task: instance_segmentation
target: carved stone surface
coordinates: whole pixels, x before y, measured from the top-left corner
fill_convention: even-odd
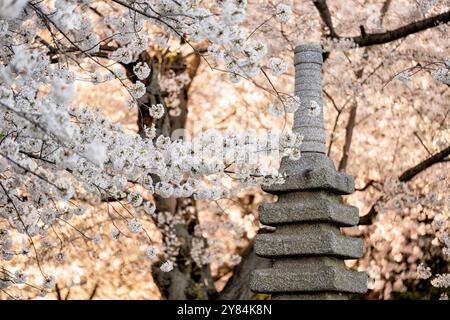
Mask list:
[[[355,259],[360,258],[363,254],[363,244],[361,239],[355,238],[350,238],[337,234],[331,230],[310,230],[300,232],[297,234],[281,234],[277,233],[269,234],[260,234],[255,237],[255,251],[257,255],[264,257],[273,257],[323,255],[343,258],[344,259]]]
[[[295,161],[283,159],[280,170],[286,176],[286,180],[284,184],[274,184],[269,186],[263,187],[264,191],[275,194],[288,192],[305,191],[313,189],[322,190],[329,190],[337,194],[350,194],[354,192],[354,178],[344,173],[336,172],[333,162],[325,154],[308,152],[303,154],[299,160]]]
[[[331,159],[325,155],[325,133],[323,121],[322,76],[322,50],[319,45],[307,44],[296,47],[294,60],[296,72],[295,85],[295,94],[300,97],[301,107],[295,112],[293,131],[301,133],[304,137],[302,148],[302,157],[296,161],[283,158],[280,170],[286,177],[284,184],[267,186],[263,188],[266,192],[278,195],[278,202],[260,205],[260,221],[264,224],[276,227],[275,232],[259,234],[255,237],[254,247],[257,255],[274,259],[272,268],[254,271],[250,284],[252,291],[272,294],[273,299],[347,299],[349,294],[367,292],[367,275],[363,272],[358,272],[347,269],[343,259],[357,259],[363,255],[363,241],[358,238],[347,237],[341,234],[340,228],[357,225],[359,218],[357,208],[343,204],[340,196],[354,192],[354,178],[344,173],[337,172]],[[316,109],[311,112],[311,104]]]
[[[352,271],[345,268],[339,268],[332,266],[326,266],[328,267],[314,268],[307,270],[281,270],[273,268],[269,269],[263,269],[255,271],[251,285],[254,290],[264,293],[277,293],[281,292],[285,293],[312,292],[330,292],[353,293],[365,293],[367,290],[367,278],[364,273]]]
[[[339,201],[338,197],[328,193],[327,192],[310,192],[292,193],[288,195],[280,195],[278,203],[266,203],[261,205],[259,209],[260,216],[260,220],[263,224],[273,226],[289,223],[316,222],[333,223],[338,226],[352,226],[357,225],[359,220],[358,209],[353,206],[342,205]]]

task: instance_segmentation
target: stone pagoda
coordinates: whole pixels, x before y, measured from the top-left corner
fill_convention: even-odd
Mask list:
[[[350,270],[344,264],[344,259],[359,259],[363,254],[363,241],[359,238],[354,238],[343,236],[339,228],[357,225],[359,220],[358,209],[353,206],[343,205],[340,196],[354,193],[354,180],[352,176],[336,171],[333,161],[325,154],[325,135],[323,115],[322,78],[322,66],[323,62],[321,46],[316,44],[303,44],[296,47],[294,60],[295,68],[295,94],[300,98],[301,106],[295,113],[293,131],[303,134],[302,157],[295,161],[283,158],[280,169],[286,176],[285,183],[264,188],[266,192],[277,195],[278,202],[262,204],[259,209],[261,223],[277,228],[273,233],[257,234],[254,244],[256,254],[273,260],[273,268],[256,270],[252,273],[251,288],[254,292],[271,294],[273,299],[347,299],[352,294],[361,294],[367,292],[367,274]]]

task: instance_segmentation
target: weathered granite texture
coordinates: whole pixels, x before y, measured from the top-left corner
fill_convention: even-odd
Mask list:
[[[363,241],[358,238],[347,237],[341,234],[340,228],[358,225],[359,217],[357,208],[343,204],[339,196],[354,193],[354,178],[344,173],[337,172],[331,159],[325,155],[325,133],[323,119],[322,78],[322,50],[319,45],[306,44],[296,47],[294,60],[296,72],[295,85],[295,94],[300,97],[301,107],[295,112],[293,130],[301,133],[304,137],[302,148],[302,157],[296,161],[283,158],[280,170],[287,176],[284,184],[265,187],[266,192],[278,195],[277,203],[263,204],[259,208],[260,222],[277,228],[273,233],[258,234],[255,239],[255,251],[257,255],[273,259],[273,267],[268,269],[254,270],[251,281],[251,289],[256,292],[272,294],[272,299],[346,299],[351,294],[367,292],[367,274],[347,269],[343,259],[357,259],[363,255]]]

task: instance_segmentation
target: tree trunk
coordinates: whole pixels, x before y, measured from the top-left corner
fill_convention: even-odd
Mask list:
[[[150,77],[142,81],[146,86],[146,94],[139,99],[139,109],[137,122],[139,134],[145,139],[145,127],[151,127],[154,123],[157,135],[171,136],[174,131],[185,128],[188,112],[188,90],[200,64],[200,58],[197,54],[188,59],[179,52],[168,52],[162,53],[158,52],[151,55],[147,52],[143,52],[135,63],[126,65],[127,74],[129,78],[134,79],[133,68],[138,62],[147,63],[151,69]],[[164,243],[169,243],[171,236],[176,236],[179,242],[175,266],[171,272],[165,273],[160,270],[161,262],[153,265],[152,274],[157,285],[163,297],[169,299],[198,299],[202,300],[215,298],[217,294],[211,274],[209,265],[199,266],[191,257],[192,244],[195,227],[199,223],[194,199],[189,198],[185,199],[155,197],[157,212],[169,212],[180,219],[180,223],[176,224],[174,230],[162,233]],[[169,75],[169,71],[177,75],[187,72],[191,81],[182,87],[177,97],[180,102],[179,107],[182,111],[176,116],[171,115],[165,101],[168,93],[161,89],[160,79]],[[149,114],[148,109],[152,104],[164,104],[165,112],[163,118],[155,119]],[[202,238],[201,239],[206,247],[206,240]],[[194,236],[198,238],[199,234]]]
[[[253,270],[258,269],[270,268],[273,262],[269,259],[258,257],[255,253],[253,243],[251,243],[242,256],[241,262],[235,269],[232,276],[229,280],[224,288],[220,293],[219,300],[248,300],[254,298],[255,294],[251,291],[249,286],[251,273]]]

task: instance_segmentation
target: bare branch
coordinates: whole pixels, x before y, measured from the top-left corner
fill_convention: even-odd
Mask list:
[[[96,283],[92,291],[89,296],[88,300],[93,300],[97,292],[98,287],[99,287],[98,283]]]
[[[391,42],[405,37],[409,35],[413,34],[435,27],[440,24],[448,23],[450,20],[450,11],[448,11],[419,21],[417,21],[409,24],[396,29],[380,33],[368,33],[355,37],[342,37],[344,38],[353,40],[359,47],[371,46]]]
[[[327,27],[329,31],[329,37],[333,38],[337,38],[338,36],[335,31],[333,26],[331,14],[327,5],[326,0],[313,0],[314,5],[317,9],[318,10],[321,17],[321,18]]]
[[[417,138],[421,144],[427,152],[429,156],[432,156],[432,154],[427,147],[423,141],[423,140],[419,135],[417,132],[413,132],[413,133]]]
[[[353,37],[340,37],[333,28],[331,15],[325,0],[313,0],[313,2],[324,22],[330,30],[330,34],[328,38],[346,39],[351,40],[359,47],[363,47],[382,44],[394,41],[408,36],[437,26],[440,24],[444,24],[450,22],[450,11],[449,11],[408,24],[393,30],[379,33],[366,33],[362,27],[361,31],[361,35]],[[384,15],[388,8],[391,1],[387,1],[382,9],[382,15]],[[329,56],[325,51],[324,56],[325,57]]]
[[[355,126],[356,113],[357,109],[357,103],[355,100],[350,111],[349,119],[346,127],[346,131],[345,142],[344,144],[342,157],[339,163],[338,170],[341,171],[345,171],[347,166],[348,160],[348,155],[349,153],[352,140],[352,136],[353,130]]]
[[[355,188],[355,191],[364,191],[370,187],[374,187],[375,189],[380,190],[379,188],[374,185],[377,183],[379,184],[379,182],[375,180],[372,179],[368,181],[364,186],[359,188]]]
[[[382,27],[384,20],[384,19],[386,15],[392,1],[393,0],[386,0],[383,5],[381,10],[380,17],[380,24]]]
[[[368,225],[372,224],[375,217],[377,216],[378,212],[375,208],[377,204],[381,201],[382,201],[383,197],[379,197],[372,206],[368,213],[365,215],[360,217],[359,224],[360,225]]]
[[[446,157],[450,154],[450,145],[448,147],[421,162],[413,167],[405,171],[399,176],[398,181],[405,182],[409,181],[418,174],[423,171],[435,164],[441,162],[445,162],[447,161]],[[376,200],[376,201],[367,214],[361,217],[360,218],[359,225],[370,225],[378,213],[375,207],[380,201],[383,201],[383,195]]]
[[[400,175],[399,180],[399,181],[404,182],[410,181],[413,177],[435,164],[443,161],[450,153],[450,146],[448,146],[448,147],[426,159],[421,162],[413,167],[405,171]]]

